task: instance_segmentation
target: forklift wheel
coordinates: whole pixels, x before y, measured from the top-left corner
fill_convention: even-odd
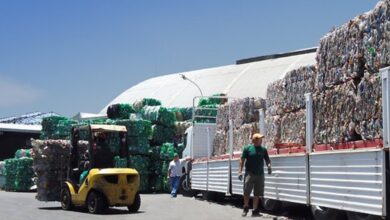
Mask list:
[[[129,212],[134,213],[138,211],[140,207],[141,203],[141,200],[140,195],[141,194],[137,193],[134,199],[134,201],[132,205],[128,206],[128,208]]]
[[[93,214],[97,214],[102,213],[102,212],[104,209],[105,202],[103,197],[102,194],[94,191],[90,192],[87,198],[87,203],[88,211]]]
[[[63,188],[61,191],[60,198],[61,196],[61,206],[63,210],[70,210],[74,207],[73,206],[71,199],[71,195],[69,190],[66,186],[66,188]]]

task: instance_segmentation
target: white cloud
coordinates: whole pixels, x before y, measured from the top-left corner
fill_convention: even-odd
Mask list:
[[[11,107],[23,104],[26,104],[31,103],[38,100],[42,97],[43,92],[39,89],[34,87],[27,84],[16,82],[7,78],[0,76],[0,107]]]

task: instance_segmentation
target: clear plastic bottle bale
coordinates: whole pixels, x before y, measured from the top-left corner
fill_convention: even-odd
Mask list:
[[[314,121],[314,139],[317,144],[339,143],[345,140],[347,133],[349,124],[354,121],[356,105],[356,96],[355,91],[356,87],[352,81],[347,81],[349,82],[336,86],[331,90],[327,90],[324,92],[315,94],[313,99]]]
[[[305,110],[301,110],[299,111],[285,114],[281,119],[281,137],[280,142],[286,144],[294,144],[302,146],[305,145],[305,138],[306,132],[305,134],[306,124],[306,115]]]
[[[289,72],[286,75],[283,79],[283,100],[282,107],[284,112],[289,112],[296,111],[300,109],[305,108],[305,93],[313,93],[315,90],[315,84],[317,75],[317,71],[315,66],[311,65],[307,66],[300,67]]]
[[[280,116],[276,115],[277,116],[267,115],[265,119],[266,130],[266,134],[264,138],[264,145],[268,148],[272,148],[276,145],[274,144],[280,143],[280,139],[281,131],[280,125],[281,121]]]
[[[283,114],[283,103],[284,97],[283,80],[278,80],[269,84],[267,88],[266,98],[267,98],[266,106],[267,112],[266,110],[266,115],[273,115],[271,116],[279,115]]]

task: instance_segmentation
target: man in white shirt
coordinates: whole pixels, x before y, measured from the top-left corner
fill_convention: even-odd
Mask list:
[[[171,196],[172,198],[176,198],[178,189],[180,184],[180,178],[182,174],[182,167],[184,166],[184,162],[191,160],[192,159],[188,157],[184,159],[179,159],[179,155],[176,153],[174,154],[174,158],[169,164],[168,173],[168,177],[170,180],[172,192],[171,190]]]

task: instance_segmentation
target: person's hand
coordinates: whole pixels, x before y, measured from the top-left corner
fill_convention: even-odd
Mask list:
[[[238,174],[238,178],[241,182],[243,179],[243,177],[242,172],[239,172]]]
[[[271,165],[268,165],[268,174],[271,175],[272,174],[272,170]]]

